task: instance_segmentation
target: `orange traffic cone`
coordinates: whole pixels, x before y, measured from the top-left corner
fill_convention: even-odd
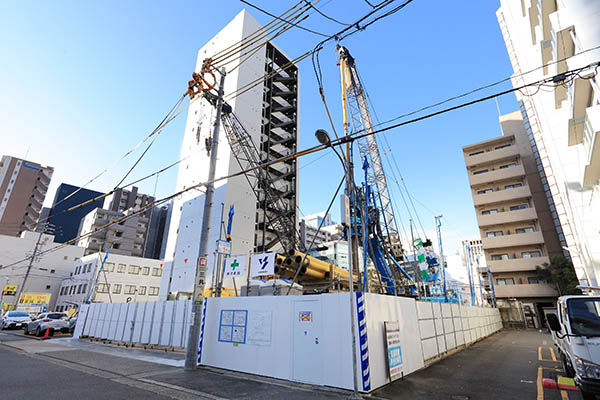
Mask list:
[[[49,328],[47,328],[44,335],[43,339],[48,339],[49,337]]]

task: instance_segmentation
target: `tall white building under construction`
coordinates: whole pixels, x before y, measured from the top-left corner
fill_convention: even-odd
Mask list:
[[[195,71],[199,73],[205,59],[212,58],[212,65],[218,69],[225,68],[224,101],[230,105],[259,150],[261,163],[296,152],[298,142],[298,70],[288,57],[269,41],[265,42],[268,34],[250,14],[244,10],[199,50]],[[277,232],[273,232],[265,218],[265,212],[272,218],[277,218],[264,196],[256,196],[248,179],[244,175],[216,182],[208,246],[208,262],[207,281],[210,286],[216,241],[221,237],[221,216],[226,224],[230,206],[234,206],[232,233],[232,255],[239,255],[276,249],[278,244]],[[160,295],[163,299],[170,293],[193,292],[195,266],[198,259],[204,201],[204,186],[182,194],[174,202],[165,257],[165,263]],[[190,104],[181,151],[182,162],[179,167],[176,190],[180,191],[206,181],[208,176],[210,156],[209,150],[214,128],[216,108],[204,98],[198,98]],[[269,177],[275,184],[277,197],[282,200],[289,218],[297,225],[297,211],[298,166],[295,159],[268,168]],[[231,149],[224,129],[221,125],[215,177],[220,178],[240,171],[240,167]],[[217,87],[220,74],[215,73]],[[207,74],[207,81],[213,79]],[[226,281],[224,286],[232,286]]]

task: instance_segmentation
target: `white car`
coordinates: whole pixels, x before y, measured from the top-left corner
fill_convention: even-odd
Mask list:
[[[24,328],[24,335],[33,334],[37,336],[42,336],[47,329],[50,336],[57,332],[68,332],[68,317],[66,313],[56,312],[48,312],[40,314]]]
[[[15,328],[20,329],[26,326],[31,320],[31,319],[28,313],[23,311],[7,311],[2,318],[0,324],[0,328],[4,330],[4,329],[8,329]]]

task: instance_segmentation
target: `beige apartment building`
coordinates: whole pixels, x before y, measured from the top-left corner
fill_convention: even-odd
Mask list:
[[[553,287],[539,280],[536,273],[536,266],[549,262],[551,257],[562,254],[560,243],[536,165],[532,148],[519,111],[499,117],[503,136],[463,147],[463,151],[487,265],[491,273],[496,297],[501,307],[503,302],[516,299],[537,315],[538,321],[542,313],[542,308],[552,306],[557,295]]]
[[[2,156],[0,163],[0,235],[20,236],[23,231],[32,231],[36,229],[46,194],[53,172],[53,167],[44,167],[39,164],[10,156]]]

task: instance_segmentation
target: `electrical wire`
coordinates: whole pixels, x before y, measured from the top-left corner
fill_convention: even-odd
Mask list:
[[[265,14],[282,21],[287,23],[294,27],[301,29],[310,33],[324,37],[328,37],[329,35],[307,28],[304,27],[296,23],[291,22],[277,16],[253,4],[246,0],[239,0],[243,3]],[[319,0],[316,0],[313,4],[317,2]]]
[[[349,24],[342,22],[334,18],[327,15],[321,11],[317,8],[312,5],[308,0],[304,0],[304,2],[317,12],[318,14],[331,21],[344,26],[349,26]]]
[[[137,210],[127,215],[113,219],[106,224],[94,230],[49,249],[39,252],[36,257],[52,252],[73,243],[78,240],[92,235],[97,232],[105,229],[112,225],[128,219],[140,213],[144,212],[151,207],[158,205],[181,195],[189,191],[211,184],[243,175],[258,169],[262,169],[326,149],[331,147],[340,146],[367,136],[373,135],[384,132],[403,126],[411,124],[453,111],[479,103],[514,92],[527,87],[553,82],[557,84],[572,75],[593,67],[600,67],[600,60],[585,66],[548,78],[543,79],[519,86],[519,87],[502,91],[483,97],[419,117],[369,132],[359,131],[343,137],[338,140],[333,140],[329,145],[317,145],[277,159],[259,165],[208,181],[202,182],[184,189],[158,200],[151,202]],[[30,259],[31,255],[17,262],[0,267],[0,270]]]

